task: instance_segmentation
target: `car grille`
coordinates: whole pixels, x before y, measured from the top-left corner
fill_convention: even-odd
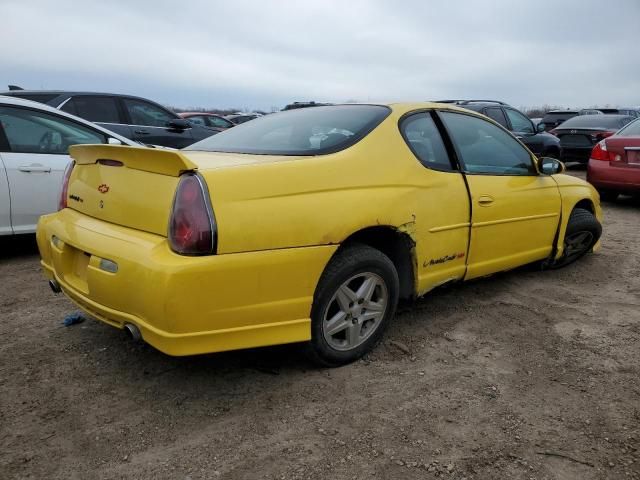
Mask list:
[[[579,135],[567,134],[569,135],[564,135],[560,137],[562,147],[588,147],[592,146],[591,140],[588,136],[584,135]]]

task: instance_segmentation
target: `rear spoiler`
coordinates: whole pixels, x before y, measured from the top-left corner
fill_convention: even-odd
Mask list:
[[[119,162],[128,168],[176,177],[187,171],[196,170],[197,166],[178,151],[174,150],[153,149],[144,147],[138,147],[111,145],[74,145],[69,148],[69,155],[75,160],[76,164],[83,165],[95,164],[104,161]]]

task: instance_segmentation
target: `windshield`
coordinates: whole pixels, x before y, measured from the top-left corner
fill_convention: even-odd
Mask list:
[[[638,119],[631,123],[630,123],[617,133],[616,136],[628,137],[633,136],[640,136],[640,119]]]
[[[363,138],[388,116],[391,110],[387,107],[376,105],[340,105],[299,109],[267,115],[230,129],[189,146],[186,150],[256,154],[289,155],[318,155],[330,153],[345,149]]]
[[[587,115],[583,116],[578,116],[567,120],[558,128],[566,129],[593,128],[612,129],[616,130],[623,126],[631,120],[631,117],[615,115]]]

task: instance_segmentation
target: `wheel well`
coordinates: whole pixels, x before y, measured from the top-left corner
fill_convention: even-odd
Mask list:
[[[395,228],[388,226],[377,226],[363,229],[350,235],[341,245],[346,245],[356,243],[362,243],[377,249],[389,257],[394,264],[398,273],[400,290],[399,294],[401,298],[409,298],[415,295],[415,283],[413,253],[415,243],[411,237],[406,233],[402,232]]]
[[[574,207],[574,209],[577,208],[585,209],[586,210],[593,214],[595,214],[595,210],[593,204],[590,200],[586,199],[581,199]]]

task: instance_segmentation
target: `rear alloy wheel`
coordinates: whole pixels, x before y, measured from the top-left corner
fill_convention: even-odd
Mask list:
[[[601,236],[602,228],[600,224],[593,214],[587,210],[580,208],[575,208],[572,212],[568,222],[567,229],[565,233],[563,253],[561,258],[557,260],[552,264],[551,268],[559,268],[571,264],[592,250],[593,247]]]
[[[395,313],[398,300],[399,286],[398,275],[394,265],[388,257],[374,248],[364,245],[355,244],[344,248],[330,262],[320,280],[314,299],[311,316],[312,322],[312,338],[307,347],[307,353],[311,360],[320,365],[333,367],[349,363],[361,357],[375,346],[382,337],[386,326]]]

